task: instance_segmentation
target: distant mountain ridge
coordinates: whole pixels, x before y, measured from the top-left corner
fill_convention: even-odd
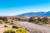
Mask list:
[[[18,15],[16,16],[50,16],[50,11],[48,12],[34,12],[26,13]]]

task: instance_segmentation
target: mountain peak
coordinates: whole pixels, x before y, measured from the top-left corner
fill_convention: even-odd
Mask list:
[[[50,11],[49,10],[49,14],[48,12],[31,12],[18,15],[16,16],[50,16],[50,13],[49,15]]]

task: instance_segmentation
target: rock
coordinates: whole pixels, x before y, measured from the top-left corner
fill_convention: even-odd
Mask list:
[[[31,22],[35,20],[35,17],[30,17],[29,22]]]
[[[47,21],[48,23],[48,17],[45,17],[41,20],[44,22],[46,22]]]

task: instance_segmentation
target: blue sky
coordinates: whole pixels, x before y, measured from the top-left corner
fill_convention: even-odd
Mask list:
[[[24,13],[33,12],[42,12],[42,11],[46,12],[50,11],[50,0],[0,0],[0,16],[12,16]]]

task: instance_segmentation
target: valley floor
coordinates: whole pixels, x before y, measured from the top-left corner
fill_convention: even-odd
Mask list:
[[[50,33],[50,27],[46,26],[40,25],[34,23],[26,22],[18,21],[13,23],[15,23],[15,25],[17,25],[26,30],[30,33]],[[0,33],[2,33],[6,30],[9,29],[13,29],[12,26],[13,25],[7,24],[0,24]],[[6,25],[8,25],[8,27],[3,27]],[[14,29],[15,31],[17,30],[15,29]],[[50,25],[49,24],[49,26],[50,26]]]

